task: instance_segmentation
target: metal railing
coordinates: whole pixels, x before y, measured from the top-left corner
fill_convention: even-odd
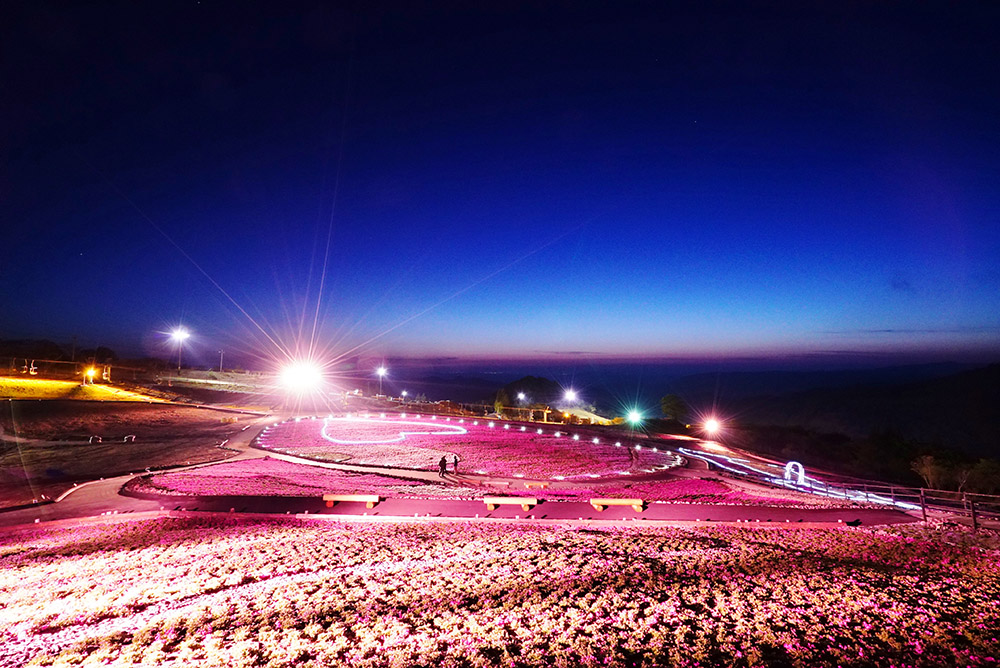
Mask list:
[[[922,519],[926,521],[930,511],[970,518],[973,530],[977,530],[982,520],[1000,521],[1000,496],[880,483],[863,483],[853,486],[843,485],[808,477],[801,485],[797,480],[785,479],[780,477],[737,472],[725,469],[724,474],[736,478],[766,484],[778,488],[814,494],[820,496],[863,504],[889,506],[910,511],[920,511]]]

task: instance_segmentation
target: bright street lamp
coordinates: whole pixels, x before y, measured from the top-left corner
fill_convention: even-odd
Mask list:
[[[572,403],[576,401],[578,397],[577,391],[570,389],[565,391],[565,400]]]
[[[517,397],[518,401],[523,402],[526,400],[526,394],[523,392],[518,392]]]
[[[281,373],[281,380],[286,389],[299,394],[304,394],[318,390],[323,385],[323,373],[319,366],[310,362],[295,362],[285,367]]]
[[[626,418],[629,423],[634,426],[642,421],[642,415],[639,411],[635,410],[630,410],[627,415]]]
[[[178,347],[178,372],[181,372],[181,361],[183,342],[191,336],[189,331],[182,327],[177,327],[171,334],[171,339],[177,343]]]
[[[387,373],[387,367],[381,366],[376,369],[376,373],[379,379],[379,394],[382,395],[382,382],[384,377]]]
[[[706,433],[711,436],[715,434],[720,430],[721,426],[720,422],[714,418],[710,418],[705,421],[703,426]]]

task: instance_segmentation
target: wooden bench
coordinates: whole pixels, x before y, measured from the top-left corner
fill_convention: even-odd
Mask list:
[[[524,485],[525,489],[533,489],[531,488],[546,489],[550,483],[547,482],[525,482]]]
[[[509,487],[510,483],[509,481],[493,481],[487,480],[482,482],[484,483],[482,484],[497,487]]]
[[[538,504],[537,498],[517,497],[485,497],[484,501],[488,510],[493,511],[500,505],[520,505],[523,511],[528,511],[534,506]]]
[[[374,508],[379,503],[381,499],[379,495],[355,494],[325,494],[323,497],[327,507],[332,507],[338,502],[354,502],[365,503],[368,509]]]
[[[612,498],[592,498],[590,503],[596,511],[600,512],[609,506],[630,506],[637,512],[642,512],[645,507],[644,501],[640,499]]]

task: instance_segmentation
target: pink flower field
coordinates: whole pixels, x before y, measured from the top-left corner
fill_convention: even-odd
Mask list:
[[[60,528],[44,527],[0,533],[0,666],[355,666],[714,666],[994,666],[1000,653],[1000,560],[994,544],[942,542],[935,533],[907,528],[904,533],[855,529],[669,528],[576,529],[489,523],[345,523],[322,521],[167,518]]]
[[[265,458],[229,462],[176,472],[164,473],[133,479],[128,485],[132,491],[173,495],[210,496],[214,495],[237,496],[321,496],[325,493],[344,493],[377,494],[391,496],[430,496],[455,495],[456,488],[443,485],[373,474],[352,472],[287,462],[275,459]]]
[[[289,421],[269,428],[258,439],[258,447],[319,460],[348,462],[352,464],[434,470],[441,456],[461,458],[463,470],[504,477],[521,477],[537,479],[560,479],[619,476],[625,473],[651,472],[675,465],[678,460],[671,454],[648,445],[618,440],[614,441],[559,425],[528,425],[480,420],[419,416],[381,417],[353,416]]]
[[[166,472],[135,478],[126,485],[129,491],[169,495],[204,496],[289,496],[316,497],[326,493],[346,493],[377,494],[390,497],[431,497],[478,498],[495,492],[490,489],[468,487],[455,484],[410,480],[376,474],[360,473],[294,463],[268,458],[221,463],[175,472]],[[552,489],[524,491],[511,490],[511,493],[550,499],[587,499],[595,497],[637,497],[650,501],[744,505],[799,505],[813,500],[800,501],[751,495],[731,488],[717,481],[688,479],[669,479],[656,481],[630,483],[612,482],[581,486],[576,485]]]

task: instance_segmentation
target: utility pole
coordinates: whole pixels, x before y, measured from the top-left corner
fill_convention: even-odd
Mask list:
[[[220,359],[219,372],[222,373],[223,365],[223,358],[224,350],[219,351],[220,355]]]

